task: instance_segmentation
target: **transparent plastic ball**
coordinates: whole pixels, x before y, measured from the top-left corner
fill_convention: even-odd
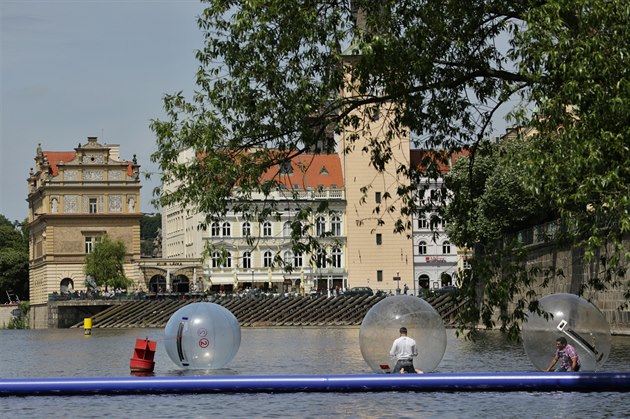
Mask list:
[[[401,295],[387,297],[376,304],[367,312],[361,324],[359,337],[362,356],[373,371],[377,373],[389,373],[397,361],[391,358],[389,354],[394,340],[400,336],[399,329],[404,326],[408,331],[407,335],[415,340],[417,345],[418,355],[414,360],[414,367],[425,372],[433,371],[441,361],[444,355],[446,347],[446,331],[442,320],[439,314],[431,305],[421,298],[410,296]]]
[[[527,320],[523,324],[523,343],[526,354],[535,367],[542,371],[546,370],[554,356],[556,349],[556,340],[561,337],[566,338],[568,344],[572,345],[577,351],[581,366],[580,371],[596,371],[607,361],[611,347],[611,334],[609,325],[604,316],[598,308],[583,298],[573,294],[563,293],[547,295],[539,300],[540,306],[543,311],[549,313],[549,318],[545,319],[544,314],[529,313]],[[560,367],[560,360],[554,367]]]
[[[191,369],[221,369],[230,362],[239,350],[241,338],[240,326],[236,318],[228,309],[213,303],[202,302],[200,303],[192,303],[179,309],[171,316],[165,328],[165,348],[172,361],[180,367]]]

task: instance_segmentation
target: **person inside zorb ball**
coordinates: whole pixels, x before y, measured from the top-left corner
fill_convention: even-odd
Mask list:
[[[442,360],[446,347],[446,332],[442,319],[435,309],[423,299],[412,296],[399,295],[385,298],[373,306],[366,314],[361,324],[359,337],[362,356],[371,369],[377,373],[392,373],[398,359],[391,357],[392,343],[400,337],[401,329],[415,340],[417,356],[413,356],[413,364],[416,370],[427,372],[433,371]]]
[[[583,298],[573,294],[563,293],[547,295],[539,300],[540,307],[544,313],[529,313],[527,319],[523,324],[523,343],[526,354],[535,367],[540,370],[573,371],[571,359],[579,361],[579,371],[597,371],[605,362],[610,354],[611,344],[611,335],[609,325],[601,311],[591,303]],[[570,353],[565,355],[567,349]]]
[[[227,309],[217,304],[203,302],[190,304],[179,309],[171,316],[165,328],[165,348],[172,361],[180,367],[191,369],[219,369],[224,367],[234,358],[240,346],[241,337],[240,326],[234,315]]]

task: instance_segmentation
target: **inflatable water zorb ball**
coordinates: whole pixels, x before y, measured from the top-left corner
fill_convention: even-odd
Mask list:
[[[565,337],[568,343],[576,349],[581,365],[580,371],[595,371],[601,367],[607,359],[610,353],[611,343],[611,335],[608,323],[598,308],[586,300],[576,295],[565,293],[558,293],[543,297],[539,301],[541,309],[549,314],[549,318],[545,319],[544,314],[529,313],[527,320],[523,324],[523,343],[526,354],[536,368],[543,371],[547,369],[556,351],[556,338]],[[560,366],[559,360],[554,369]]]
[[[446,347],[446,332],[442,319],[435,309],[423,299],[417,297],[401,295],[388,297],[380,301],[369,310],[363,319],[360,329],[360,347],[363,358],[375,373],[389,373],[397,361],[389,356],[393,341],[400,336],[399,329],[404,326],[408,331],[407,335],[415,340],[417,344],[418,355],[414,360],[414,367],[425,372],[433,371],[442,360]]]
[[[241,339],[240,325],[234,315],[228,309],[213,303],[200,302],[202,303],[192,303],[179,309],[171,316],[165,328],[165,347],[169,356],[174,363],[181,367],[192,369],[221,369],[232,360],[238,351]]]

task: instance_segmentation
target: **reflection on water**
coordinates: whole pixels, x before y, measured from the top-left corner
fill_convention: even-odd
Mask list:
[[[598,394],[562,393],[391,393],[312,394],[308,393],[280,394],[176,395],[0,398],[0,412],[9,412],[18,417],[152,417],[159,418],[182,417],[421,417],[579,417],[623,417],[627,410],[626,394],[620,393]],[[82,329],[40,330],[0,330],[0,373],[3,378],[22,377],[117,377],[130,375],[129,363],[137,337],[158,341],[155,375],[267,375],[372,373],[361,357],[358,328],[243,328],[240,350],[227,369],[211,371],[181,370],[169,359],[165,351],[163,329],[93,329],[93,336],[84,336]],[[446,352],[436,372],[519,372],[535,370],[521,345],[507,341],[497,332],[486,332],[475,342],[456,339],[454,331],[448,330]],[[610,356],[601,371],[628,371],[630,367],[630,337],[613,337]]]

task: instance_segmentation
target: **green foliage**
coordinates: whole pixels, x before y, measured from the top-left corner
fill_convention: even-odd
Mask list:
[[[153,215],[145,214],[140,221],[141,240],[153,240],[156,238],[158,230],[161,226],[161,214],[158,213]]]
[[[3,216],[0,217],[0,302],[8,299],[7,294],[11,295],[12,299],[16,297],[22,300],[27,300],[29,295],[28,270],[28,230],[25,222],[19,230]]]
[[[159,146],[152,159],[161,168],[163,184],[181,186],[161,191],[162,205],[177,202],[218,219],[230,209],[262,219],[278,215],[271,202],[262,213],[248,207],[250,195],[261,191],[265,195],[277,185],[277,179],[261,183],[261,175],[287,158],[317,149],[317,144],[330,144],[329,130],[347,135],[350,142],[342,152],[367,153],[376,171],[392,160],[393,138],[410,129],[415,147],[456,151],[469,146],[480,168],[468,170],[477,177],[453,179],[472,201],[459,203],[457,221],[471,237],[457,237],[460,243],[472,243],[477,259],[491,258],[467,283],[475,301],[502,308],[498,301],[530,286],[529,278],[485,289],[479,279],[489,273],[519,277],[497,254],[482,250],[472,237],[480,237],[488,243],[509,229],[528,224],[536,202],[546,204],[568,225],[576,225],[576,244],[586,245],[586,257],[595,255],[602,244],[610,243],[614,252],[608,258],[605,271],[594,278],[599,287],[616,283],[630,255],[620,244],[620,236],[630,230],[630,43],[630,4],[625,0],[550,0],[540,1],[478,0],[370,1],[366,0],[233,2],[206,0],[207,7],[197,21],[206,41],[197,54],[200,65],[197,75],[198,91],[190,101],[180,93],[165,96],[166,119],[151,121]],[[515,123],[535,129],[528,154],[515,153],[506,171],[489,171],[493,154],[485,155],[480,142],[491,134],[492,120],[498,113],[509,113]],[[399,214],[408,215],[421,212],[412,188],[400,185]],[[385,123],[382,130],[371,130],[377,109]],[[513,262],[519,260],[521,250],[503,243]],[[399,161],[397,171],[413,177],[414,168]],[[409,227],[399,219],[389,221],[396,232]],[[191,148],[194,154],[185,161],[179,158],[181,150]],[[361,134],[367,137],[365,145],[352,142]],[[513,189],[523,192],[525,198],[509,192]]]
[[[86,255],[84,273],[93,277],[97,286],[104,287],[106,291],[108,287],[115,288],[121,288],[125,289],[132,284],[132,281],[125,276],[123,266],[125,261],[126,253],[125,244],[121,241],[113,241],[107,236],[103,236],[94,246],[91,253]]]
[[[20,314],[18,317],[13,317],[9,322],[7,326],[8,329],[29,329],[28,313],[30,309],[30,303],[27,301],[21,301],[18,307]]]
[[[153,256],[155,239],[158,235],[158,231],[161,227],[161,214],[157,213],[152,215],[145,214],[140,221],[141,239],[141,254],[144,256]]]

